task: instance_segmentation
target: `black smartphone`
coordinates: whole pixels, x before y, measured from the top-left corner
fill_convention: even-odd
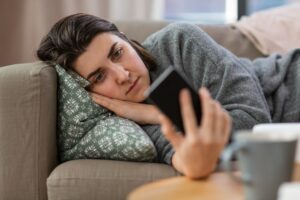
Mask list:
[[[191,95],[194,109],[198,123],[200,123],[201,118],[202,114],[201,109],[201,104],[199,96],[195,89],[188,82],[180,73],[174,66],[170,66],[151,84],[149,88],[145,93],[147,99],[154,103],[165,115],[169,117],[178,130],[184,133],[184,127],[180,107],[179,96],[181,89],[186,88],[189,90]]]

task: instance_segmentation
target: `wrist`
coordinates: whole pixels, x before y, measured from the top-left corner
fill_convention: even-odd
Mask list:
[[[148,109],[147,114],[149,117],[149,119],[147,120],[149,124],[158,124],[160,123],[158,117],[160,112],[159,111],[155,106],[151,105],[149,105]]]
[[[184,174],[183,170],[182,169],[181,165],[178,159],[178,155],[175,151],[174,153],[171,160],[172,162],[172,166],[180,173]]]
[[[209,176],[215,169],[216,168],[216,164],[215,162],[213,163],[206,161],[202,160],[202,162],[196,162],[190,163],[182,162],[179,157],[177,153],[175,152],[172,158],[172,164],[175,169],[182,174],[189,178],[193,179],[197,179]]]

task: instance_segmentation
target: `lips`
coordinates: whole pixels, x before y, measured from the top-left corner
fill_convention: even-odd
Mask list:
[[[140,78],[138,77],[132,84],[126,92],[126,95],[135,87],[137,83]]]

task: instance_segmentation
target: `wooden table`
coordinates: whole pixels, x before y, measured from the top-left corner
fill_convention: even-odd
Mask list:
[[[128,200],[188,200],[197,200],[201,199],[210,200],[222,200],[226,199],[235,200],[245,200],[244,195],[243,188],[242,184],[236,181],[231,179],[225,172],[216,172],[206,179],[196,180],[192,180],[185,177],[176,177],[170,178],[147,184],[136,189],[129,194]],[[300,181],[300,163],[295,164],[295,168],[293,178],[294,181]]]

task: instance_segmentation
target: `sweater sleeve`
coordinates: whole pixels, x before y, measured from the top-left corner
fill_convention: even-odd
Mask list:
[[[174,151],[171,145],[168,140],[164,137],[163,133],[162,133],[159,125],[143,125],[142,127],[143,129],[148,135],[151,139],[155,146],[157,150],[157,155],[156,162],[165,163],[171,165],[172,165],[172,160],[171,160],[174,153]]]
[[[271,118],[269,113],[269,109],[257,77],[252,69],[252,62],[243,62],[243,59],[239,59],[230,52],[215,42],[203,31],[199,27],[195,25],[183,23],[174,23],[147,38],[143,45],[156,59],[158,69],[152,73],[153,77],[157,77],[162,71],[170,65],[174,66],[180,70],[192,84],[197,89],[203,86],[207,87],[213,98],[221,103],[223,107],[227,110],[232,118],[233,124],[232,132],[241,129],[251,129],[255,124],[271,122]]]

